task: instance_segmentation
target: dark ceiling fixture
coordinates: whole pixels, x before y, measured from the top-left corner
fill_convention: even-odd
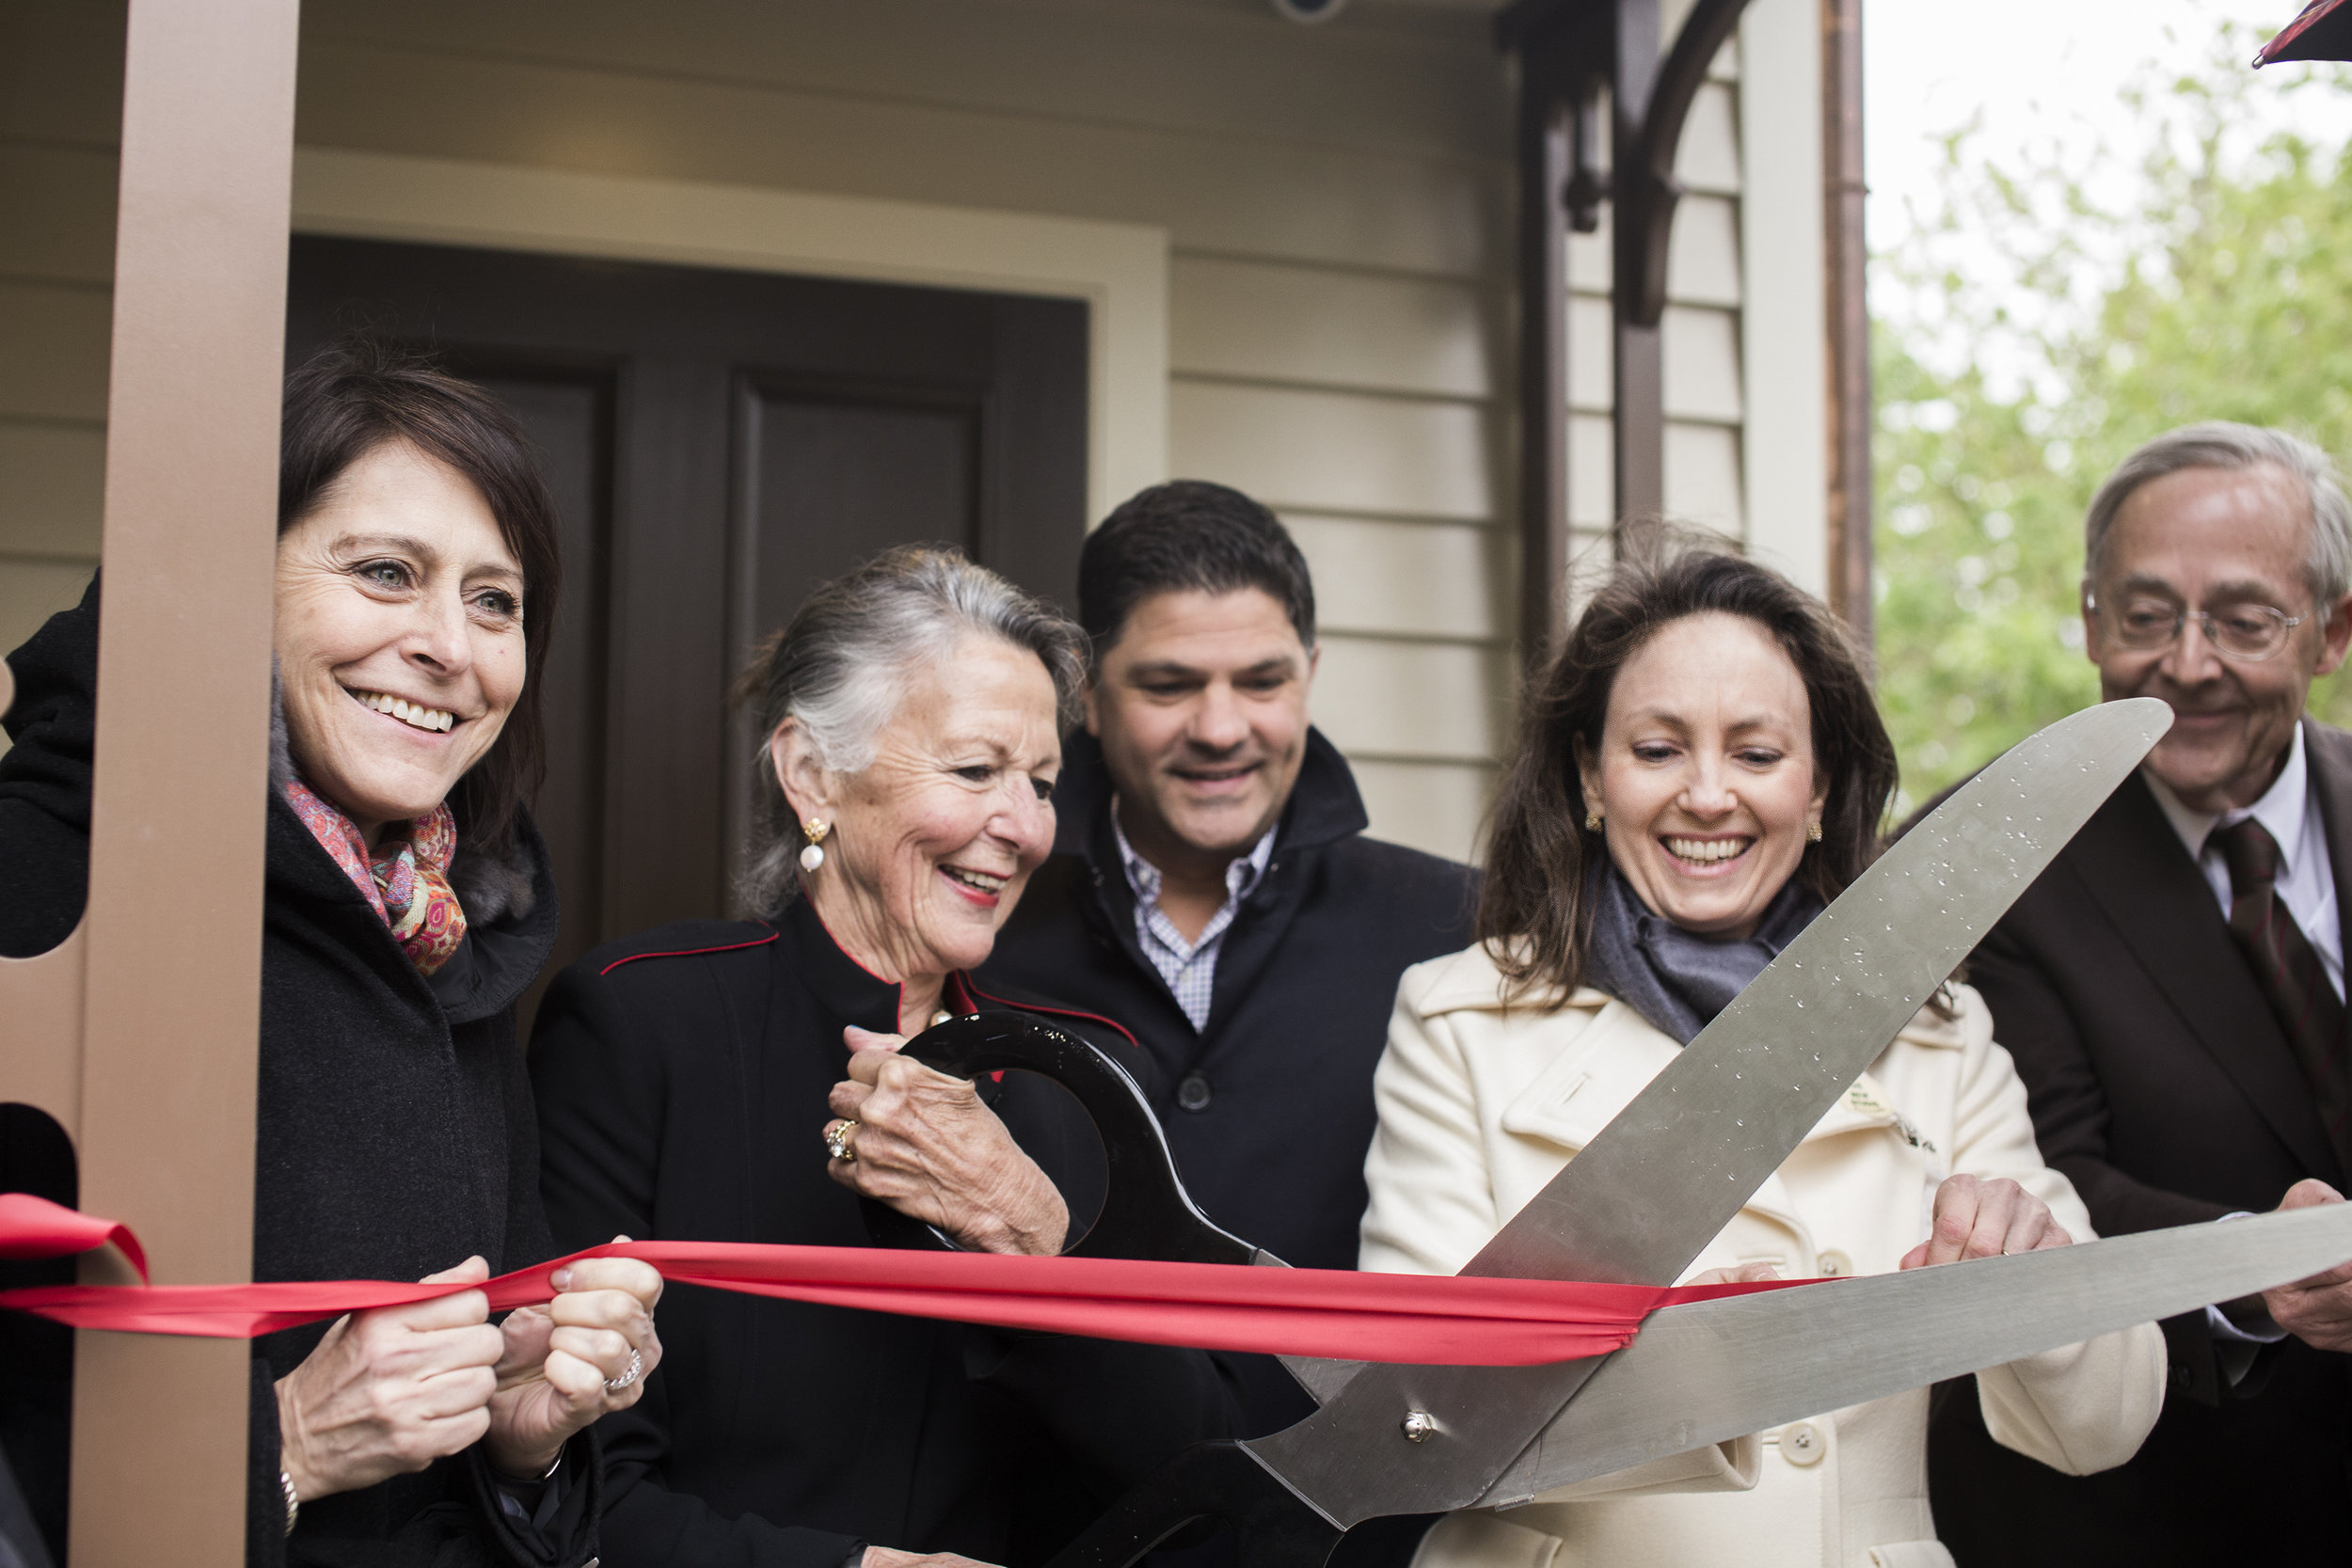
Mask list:
[[[1268,0],[1273,9],[1286,20],[1302,24],[1314,24],[1328,21],[1345,8],[1348,0]]]
[[[2288,61],[2352,61],[2352,0],[2312,0],[2297,18],[2263,47],[2253,60],[2256,67]]]

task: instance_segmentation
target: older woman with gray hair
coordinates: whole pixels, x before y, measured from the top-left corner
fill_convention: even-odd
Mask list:
[[[1046,605],[951,551],[903,547],[818,589],[755,660],[740,688],[766,737],[744,897],[760,920],[675,924],[596,950],[558,979],[542,1006],[532,1050],[548,1219],[564,1243],[628,1236],[855,1246],[869,1243],[857,1197],[877,1198],[981,1250],[1052,1253],[1082,1224],[1101,1179],[1101,1149],[1062,1091],[1023,1074],[975,1086],[894,1054],[899,1040],[954,1014],[1003,1006],[1053,1014],[1137,1072],[1147,1062],[1116,1024],[978,989],[971,978],[1054,839],[1052,791],[1081,675],[1081,633]],[[1232,1399],[1207,1356],[724,1294],[679,1286],[664,1302],[665,1361],[627,1422],[607,1422],[606,1564],[710,1562],[778,1568],[895,1568],[918,1552],[1041,1561],[1128,1484],[1184,1445],[1231,1429]]]

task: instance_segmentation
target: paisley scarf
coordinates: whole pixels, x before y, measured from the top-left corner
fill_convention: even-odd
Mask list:
[[[404,827],[389,824],[379,848],[372,855],[356,822],[295,778],[284,785],[288,800],[307,827],[384,921],[419,973],[429,977],[448,961],[464,937],[467,918],[447,877],[457,846],[453,816],[446,802]]]

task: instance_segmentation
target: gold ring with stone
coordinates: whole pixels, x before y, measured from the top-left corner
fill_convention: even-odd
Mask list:
[[[838,1119],[823,1133],[831,1161],[848,1164],[856,1163],[857,1155],[849,1135],[861,1125],[854,1119]]]

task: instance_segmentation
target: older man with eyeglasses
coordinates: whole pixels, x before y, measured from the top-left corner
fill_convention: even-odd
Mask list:
[[[2086,518],[2085,633],[2106,700],[2153,695],[2174,708],[2175,727],[1979,947],[1969,971],[2025,1080],[2044,1160],[2074,1180],[2102,1235],[2211,1221],[2265,1208],[2338,1201],[2352,1167],[2352,1043],[2344,1000],[2345,918],[2352,913],[2352,736],[2303,714],[2312,680],[2338,669],[2352,640],[2352,509],[2327,455],[2287,433],[2217,421],[2171,431],[2129,455],[2096,494]],[[2068,1478],[1992,1444],[1970,1399],[1941,1402],[1930,1449],[1937,1526],[1961,1564],[2341,1560],[2352,1543],[2352,1266],[2313,1279],[2166,1323],[2173,1385],[2162,1420],[2131,1465],[2094,1477]]]

